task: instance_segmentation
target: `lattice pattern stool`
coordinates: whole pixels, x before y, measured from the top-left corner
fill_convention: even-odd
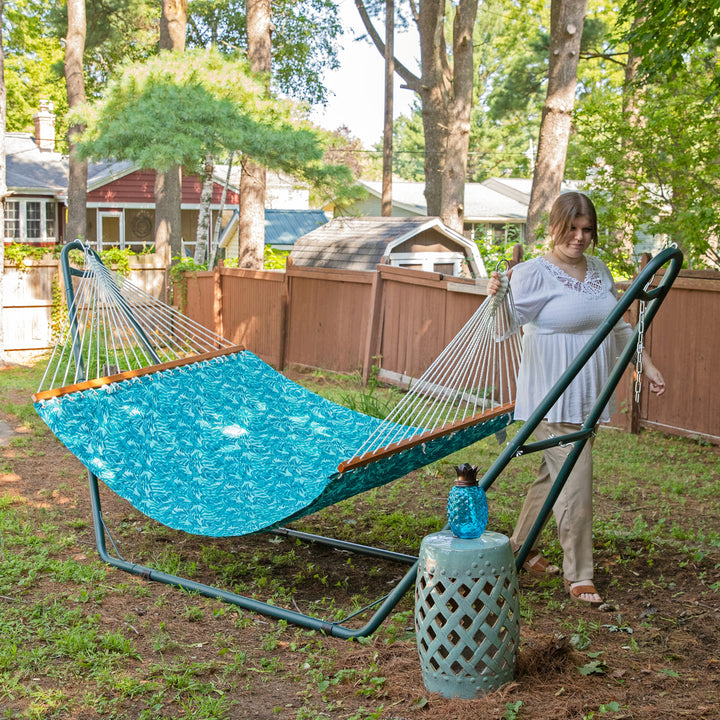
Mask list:
[[[427,689],[447,697],[472,698],[495,689],[513,679],[519,638],[520,613],[517,575],[509,539],[501,534],[487,531],[477,539],[459,539],[448,530],[426,536],[421,544],[415,592],[415,625],[423,679]]]

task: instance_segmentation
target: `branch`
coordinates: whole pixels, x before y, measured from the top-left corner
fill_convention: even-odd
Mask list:
[[[385,45],[380,36],[375,29],[364,5],[363,0],[355,0],[355,5],[359,13],[364,26],[373,43],[384,58],[385,53]],[[395,72],[403,79],[409,88],[418,93],[420,88],[420,78],[413,73],[403,64],[398,59],[394,57]]]
[[[619,65],[623,67],[627,66],[625,61],[614,59],[618,56],[627,57],[628,53],[627,52],[607,53],[595,51],[585,51],[580,53],[579,57],[584,60],[601,58]]]

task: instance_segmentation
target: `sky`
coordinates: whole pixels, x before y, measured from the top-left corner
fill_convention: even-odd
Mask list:
[[[339,5],[341,19],[345,28],[345,33],[340,40],[339,69],[325,74],[325,84],[329,91],[330,98],[326,107],[315,110],[312,115],[313,120],[326,129],[334,130],[345,124],[354,136],[361,140],[366,150],[382,139],[384,107],[384,59],[369,39],[355,40],[366,34],[353,0],[340,0]],[[395,34],[395,56],[416,73],[419,65],[419,42],[416,29],[412,28],[407,32]],[[394,117],[409,113],[414,97],[414,92],[400,87],[402,82],[396,73],[393,105]],[[374,21],[379,34],[384,38],[384,25]]]

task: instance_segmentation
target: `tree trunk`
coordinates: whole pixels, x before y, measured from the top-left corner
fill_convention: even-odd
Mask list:
[[[249,158],[243,157],[240,184],[238,238],[238,267],[253,269],[263,269],[264,263],[266,172],[265,168],[256,164]],[[269,76],[271,68],[271,9],[270,0],[247,0],[246,12],[248,58],[253,72],[265,74],[265,83],[269,85]]]
[[[421,78],[412,73],[397,58],[393,58],[395,70],[410,88],[419,95],[422,105],[422,117],[425,145],[425,194],[428,215],[440,216],[451,226],[463,230],[464,185],[467,161],[474,76],[472,60],[472,34],[478,7],[478,0],[459,0],[455,5],[441,0],[420,0],[419,5],[411,3],[420,38],[421,64]],[[381,54],[385,55],[385,45],[372,24],[363,0],[355,0],[356,7],[371,39]],[[452,66],[448,57],[445,35],[446,7],[452,6],[456,9],[453,24],[453,51]]]
[[[4,0],[0,0],[0,227],[2,234],[0,241],[0,366],[5,363],[4,311],[4,240],[5,234],[4,217],[5,201],[7,196],[5,132],[6,128],[6,89],[4,75],[4,49],[3,34]]]
[[[156,172],[154,188],[155,206],[155,253],[162,257],[166,265],[170,265],[177,258],[182,257],[181,200],[181,169],[177,167],[167,172]]]
[[[537,230],[560,192],[564,174],[571,123],[571,115],[574,105],[578,60],[587,4],[587,0],[551,0],[551,30],[549,68],[547,94],[542,114],[537,155],[527,222],[527,237],[530,244],[535,242]]]
[[[446,157],[449,125],[448,110],[448,100],[450,92],[450,70],[446,53],[445,26],[445,0],[421,0],[419,7],[417,23],[420,38],[421,66],[420,93],[425,145],[425,154],[424,165],[426,186],[425,195],[428,215],[437,217],[441,214],[443,199],[444,162]]]
[[[631,129],[638,128],[643,121],[641,111],[641,90],[636,84],[641,58],[635,50],[634,44],[632,41],[628,48],[628,57],[625,69],[622,102],[623,117]],[[632,257],[635,240],[635,229],[632,217],[627,215],[622,217],[617,232],[617,238],[626,255]],[[627,175],[621,183],[624,189],[623,202],[625,208],[632,208],[636,206],[637,194],[637,181],[631,175]],[[624,138],[624,154],[628,161],[627,167],[639,172],[642,167],[642,160],[638,151],[634,149],[632,140]],[[637,27],[644,18],[639,14],[633,19],[633,28]]]
[[[162,173],[157,171],[155,183],[155,252],[164,257],[167,264],[171,263],[173,259],[182,255],[182,216],[181,212],[182,194],[182,178],[181,169],[177,166]],[[184,51],[187,21],[187,0],[162,0],[162,11],[160,23],[159,49],[180,52]]]
[[[464,189],[468,156],[474,80],[473,63],[473,30],[477,13],[478,0],[462,0],[457,4],[453,27],[453,92],[449,101],[447,149],[443,171],[443,190],[440,216],[445,224],[462,234],[464,225]]]
[[[83,56],[85,45],[86,27],[85,0],[67,0],[68,26],[65,49],[65,75],[69,108],[72,109],[85,103],[85,94],[83,64]],[[79,159],[76,152],[76,138],[84,129],[84,125],[76,124],[69,127],[67,135],[69,154],[68,196],[67,200],[68,214],[65,237],[68,242],[79,238],[87,240],[87,161]]]
[[[213,193],[213,171],[214,169],[212,156],[208,155],[206,159],[205,168],[200,200],[200,207],[198,215],[198,220],[194,258],[195,263],[200,264],[204,263],[207,256],[211,206]]]
[[[394,51],[394,0],[386,0],[385,5],[386,28],[385,39],[385,88],[383,138],[382,194],[381,203],[381,216],[392,216],[392,172],[393,150],[393,101],[394,67],[393,59]]]
[[[228,167],[225,182],[223,186],[220,204],[216,222],[214,226],[208,262],[208,270],[214,269],[218,252],[219,239],[222,227],[222,217],[224,212],[228,187],[230,182],[234,157],[234,153],[231,152],[228,163]]]

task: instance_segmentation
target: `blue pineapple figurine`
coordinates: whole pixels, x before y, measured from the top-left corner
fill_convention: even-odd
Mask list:
[[[488,507],[485,492],[477,483],[477,467],[466,463],[454,467],[457,477],[448,497],[447,512],[448,522],[455,537],[467,539],[480,537],[486,529],[488,517]]]

